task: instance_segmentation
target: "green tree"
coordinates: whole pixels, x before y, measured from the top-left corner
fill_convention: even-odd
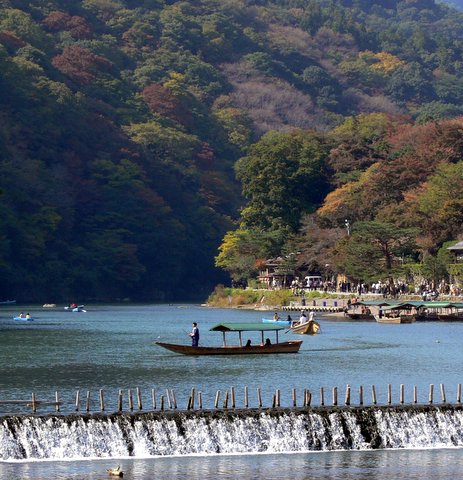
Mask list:
[[[249,155],[240,159],[236,165],[237,178],[242,182],[244,196],[250,200],[241,217],[244,226],[253,228],[277,230],[286,228],[294,233],[298,230],[302,213],[313,211],[320,202],[327,190],[327,182],[324,161],[328,152],[328,146],[321,135],[312,132],[296,131],[289,134],[272,132],[265,135],[255,144],[250,149]]]

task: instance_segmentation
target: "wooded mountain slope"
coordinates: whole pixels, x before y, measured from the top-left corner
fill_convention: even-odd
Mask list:
[[[48,0],[44,2],[0,0],[0,189],[0,295],[31,301],[179,298],[207,292],[221,277],[212,260],[225,233],[232,228],[242,202],[238,183],[234,180],[234,164],[265,131],[276,130],[284,133],[299,128],[328,132],[353,114],[376,112],[410,115],[419,122],[463,113],[463,16],[447,6],[430,1],[398,1],[234,0],[181,2],[154,0]],[[310,211],[332,187],[328,182],[299,207]]]

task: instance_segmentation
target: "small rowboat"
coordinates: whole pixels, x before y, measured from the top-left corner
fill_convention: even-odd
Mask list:
[[[285,320],[278,320],[262,318],[262,323],[266,323],[270,324],[279,325],[289,326],[291,323],[291,321]]]
[[[314,335],[318,333],[320,333],[321,328],[319,324],[313,320],[309,320],[309,321],[291,327],[290,331],[293,333],[301,334]]]
[[[284,329],[285,326],[254,323],[228,323],[217,325],[210,329],[212,331],[219,331],[223,333],[223,345],[218,347],[192,346],[173,344],[158,341],[154,343],[159,346],[174,352],[186,355],[206,355],[267,354],[297,353],[302,345],[302,340],[281,342],[278,341],[278,332]],[[243,346],[242,337],[242,332],[261,332],[261,343],[253,345],[249,343]],[[226,332],[237,332],[239,336],[239,345],[235,345],[231,346],[226,343]],[[270,343],[269,338],[264,343],[264,332],[274,331],[276,334],[276,343]]]
[[[85,308],[84,310],[84,305],[78,305],[80,306],[74,305],[69,305],[71,306],[66,306],[65,305],[64,310],[74,312],[86,312]]]
[[[25,317],[17,316],[12,318],[14,319],[12,320],[19,321],[26,321],[24,322],[34,321],[34,318],[30,317],[29,318]]]

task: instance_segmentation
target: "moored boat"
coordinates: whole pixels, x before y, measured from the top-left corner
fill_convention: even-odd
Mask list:
[[[223,333],[223,342],[222,346],[216,347],[182,345],[156,341],[155,344],[176,353],[187,355],[205,355],[268,354],[294,353],[298,352],[302,344],[302,340],[279,342],[278,333],[286,327],[280,325],[276,325],[253,323],[227,323],[225,324],[219,324],[211,328],[210,331],[218,331]],[[242,336],[242,332],[259,332],[261,335],[261,343],[252,345],[250,341],[243,345]],[[237,332],[239,337],[239,345],[227,345],[226,336],[227,332]],[[276,342],[272,344],[268,338],[264,341],[264,332],[275,332],[276,336]]]
[[[392,324],[407,324],[412,323],[416,321],[416,315],[412,314],[387,314],[377,315],[375,314],[374,316],[377,323]]]

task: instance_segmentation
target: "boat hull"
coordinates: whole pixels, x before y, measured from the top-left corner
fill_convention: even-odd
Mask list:
[[[28,322],[34,321],[34,319],[33,318],[17,317],[13,317],[13,320],[17,321]]]
[[[320,332],[320,326],[317,322],[311,321],[307,321],[309,322],[304,322],[303,324],[297,325],[291,328],[291,332],[294,333],[299,334],[314,335]]]
[[[416,318],[415,315],[410,315],[390,316],[392,317],[385,316],[379,317],[379,315],[375,315],[375,318],[377,323],[391,324],[407,324],[415,322]]]
[[[268,319],[262,318],[262,323],[265,323],[277,325],[290,326],[291,322],[292,321],[282,320],[278,320]]]
[[[229,355],[268,354],[297,353],[301,347],[302,341],[300,340],[267,345],[235,346],[209,347],[205,347],[199,346],[197,347],[159,342],[155,342],[155,344],[176,353],[187,355]]]

